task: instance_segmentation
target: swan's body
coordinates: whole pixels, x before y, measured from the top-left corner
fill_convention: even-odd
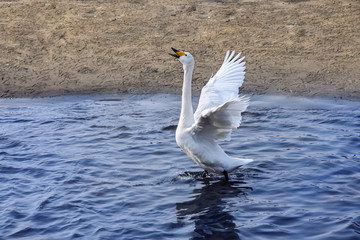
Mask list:
[[[184,73],[184,78],[182,92],[182,104],[179,122],[176,132],[176,141],[180,148],[201,167],[207,172],[223,174],[228,181],[228,173],[239,167],[252,161],[251,159],[241,159],[228,156],[219,145],[217,141],[226,140],[230,140],[231,131],[239,126],[241,122],[241,112],[245,111],[249,103],[249,99],[245,97],[239,97],[238,90],[242,84],[244,79],[245,62],[241,62],[245,57],[239,59],[240,54],[234,56],[235,52],[227,52],[223,64],[216,74],[208,82],[202,89],[199,102],[198,107],[194,114],[191,99],[191,81],[195,62],[193,57],[190,53],[180,51],[173,49],[176,54],[171,54],[179,59],[183,65]]]

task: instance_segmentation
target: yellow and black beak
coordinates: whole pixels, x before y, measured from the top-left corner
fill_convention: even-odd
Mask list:
[[[170,53],[168,54],[174,57],[179,58],[180,58],[180,57],[185,55],[186,54],[182,51],[177,50],[171,47],[171,49],[176,53],[174,54]]]

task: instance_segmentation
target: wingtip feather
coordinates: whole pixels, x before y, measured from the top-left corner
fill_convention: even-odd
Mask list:
[[[241,52],[237,54],[230,62],[231,63],[233,63],[240,57],[241,53]],[[235,51],[234,52],[235,54]]]
[[[232,61],[230,60],[233,59],[234,54],[235,56],[235,51],[232,51],[228,59],[228,62]]]
[[[226,53],[223,63],[223,64],[227,62],[230,52],[231,51],[227,50]]]

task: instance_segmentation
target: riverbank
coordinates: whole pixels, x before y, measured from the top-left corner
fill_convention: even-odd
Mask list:
[[[50,96],[67,94],[109,92],[139,93],[162,92],[180,93],[182,84],[182,65],[167,54],[174,47],[191,52],[195,56],[196,64],[193,83],[194,92],[199,92],[211,75],[215,73],[221,64],[226,50],[242,51],[247,60],[247,76],[242,90],[247,93],[360,98],[360,2],[352,0],[336,1],[321,0],[299,1],[290,0],[201,1],[180,1],[160,0],[155,2],[143,0],[129,1],[69,1],[63,2],[39,0],[0,1],[0,97]]]

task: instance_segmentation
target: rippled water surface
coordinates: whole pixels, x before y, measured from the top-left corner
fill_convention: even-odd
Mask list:
[[[230,174],[230,182],[225,183],[222,176],[213,175],[205,179],[201,177],[202,170],[177,147],[174,137],[180,106],[180,96],[160,94],[135,96],[127,95],[107,95],[47,98],[37,99],[0,99],[0,239],[360,239],[360,102],[354,101],[258,96],[253,96],[250,106],[245,114],[242,126],[233,133],[232,141],[222,145],[231,156],[254,158],[254,162]]]

